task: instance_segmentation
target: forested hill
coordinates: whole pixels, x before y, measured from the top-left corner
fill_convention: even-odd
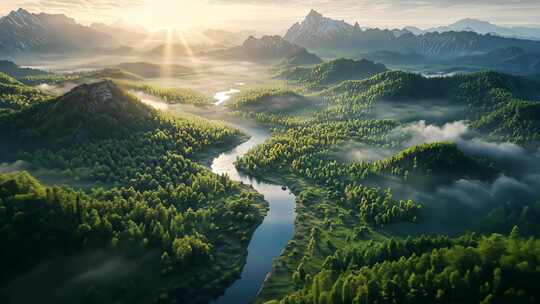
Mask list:
[[[24,85],[14,78],[3,73],[0,73],[0,117],[5,114],[16,112],[36,104],[52,98],[49,94],[45,93],[38,89]]]
[[[373,246],[366,246],[339,251],[327,258],[323,266],[315,276],[307,275],[303,267],[299,267],[294,276],[300,289],[279,301],[271,301],[266,304],[278,304],[322,303],[333,304],[362,303],[480,303],[536,303],[540,296],[534,282],[540,279],[536,266],[540,262],[538,252],[540,245],[538,240],[521,238],[516,228],[510,237],[495,235],[480,237],[471,236],[453,240],[442,238],[420,238],[403,241],[391,240],[377,244],[366,243]]]
[[[5,132],[2,136],[18,147],[59,147],[92,140],[123,137],[132,133],[151,129],[157,127],[158,123],[157,119],[158,113],[121,89],[111,81],[103,81],[91,84],[85,84],[75,88],[66,94],[48,102],[41,103],[17,113],[8,116],[0,120],[0,124]]]
[[[318,64],[322,63],[323,61],[320,57],[315,54],[311,53],[304,49],[299,52],[285,59],[281,64],[281,66],[300,66]]]
[[[1,159],[0,163],[18,160],[28,163],[29,170],[35,170],[54,180],[58,174],[78,187],[80,181],[93,188],[85,192],[65,187],[47,187],[27,173],[0,174],[0,240],[6,246],[2,253],[0,283],[7,288],[0,289],[0,297],[10,299],[19,296],[28,279],[41,282],[31,294],[25,294],[23,302],[41,300],[45,303],[110,303],[124,301],[135,303],[155,303],[176,299],[182,303],[206,303],[218,296],[238,275],[245,260],[249,238],[265,215],[265,203],[257,194],[223,176],[217,176],[194,161],[200,152],[213,153],[233,146],[247,138],[240,131],[196,117],[173,117],[153,110],[109,80],[78,86],[65,95],[9,113],[0,118],[2,145],[9,157]],[[97,275],[86,278],[70,287],[70,294],[49,291],[71,284],[73,277],[111,266],[113,275]],[[39,274],[31,271],[41,266]]]
[[[451,77],[427,78],[417,74],[398,71],[392,71],[379,74],[364,80],[349,80],[320,92],[320,96],[330,106],[326,114],[339,117],[356,117],[370,112],[370,108],[382,102],[413,105],[420,100],[429,100],[432,105],[439,103],[455,106],[462,106],[468,109],[462,118],[470,120],[476,129],[492,139],[509,141],[533,147],[538,145],[540,117],[537,110],[540,99],[540,86],[538,82],[521,77],[491,72],[482,72],[465,75],[458,75]]]
[[[367,78],[383,72],[387,71],[386,67],[382,64],[378,64],[365,59],[355,60],[342,58],[316,65],[312,67],[298,67],[286,69],[280,73],[279,77],[285,79],[295,81],[312,88],[316,88],[335,84],[347,80],[359,80]]]
[[[410,175],[419,174],[434,177],[441,177],[453,180],[463,179],[488,180],[494,177],[497,173],[494,169],[483,163],[466,155],[453,143],[434,143],[430,144],[424,144],[412,147],[403,151],[391,158],[383,161],[379,161],[372,164],[375,172],[399,175],[406,177]]]
[[[275,262],[256,303],[276,304],[423,303],[536,303],[539,295],[529,280],[537,277],[538,248],[537,240],[521,238],[517,232],[511,238],[490,233],[508,233],[515,224],[528,236],[538,236],[539,195],[535,190],[538,164],[540,86],[536,82],[520,77],[491,72],[435,78],[399,71],[387,71],[362,80],[346,80],[324,89],[309,87],[308,99],[316,101],[303,106],[303,111],[292,111],[288,108],[278,112],[267,110],[285,102],[278,90],[267,90],[264,100],[256,93],[235,96],[243,102],[234,109],[274,128],[274,136],[236,161],[238,169],[255,176],[281,178],[297,192],[297,218],[294,238]],[[435,236],[439,234],[459,236],[467,231],[489,233],[482,236],[471,235],[456,239]],[[416,238],[421,233],[434,236]],[[242,106],[250,104],[263,105],[258,107]]]
[[[30,68],[21,67],[15,63],[11,61],[5,60],[0,60],[0,72],[7,74],[13,77],[18,79],[31,76],[41,75],[45,75],[49,74],[48,72],[36,69]]]
[[[357,80],[345,81],[322,92],[323,96],[333,96],[345,94],[359,98],[369,97],[371,100],[388,98],[395,99],[430,98],[470,98],[474,94],[481,97],[491,94],[495,90],[505,91],[520,98],[535,98],[540,99],[540,92],[539,83],[522,77],[488,71],[456,76],[428,78],[418,74],[399,71],[388,71],[367,79],[358,81]],[[489,103],[495,104],[501,100],[490,100]]]
[[[0,84],[5,85],[23,85],[19,81],[12,77],[4,73],[1,73],[0,71]]]
[[[308,98],[290,90],[279,88],[270,89],[260,88],[255,88],[240,93],[233,97],[230,102],[230,107],[237,110],[260,113],[266,112],[269,113],[291,113],[297,110],[301,110],[312,105]]]
[[[155,185],[143,191],[135,184],[109,190],[96,188],[90,193],[77,192],[68,188],[44,186],[27,173],[0,175],[0,240],[5,247],[0,253],[2,272],[0,276],[1,294],[4,299],[23,299],[23,303],[43,297],[43,303],[69,303],[75,302],[98,303],[111,303],[129,299],[133,303],[148,303],[170,298],[178,299],[183,303],[204,303],[213,298],[238,275],[236,271],[242,263],[250,234],[261,220],[264,213],[260,199],[252,193],[248,193],[226,179],[216,177],[178,156],[170,155],[168,165],[158,159],[159,176],[154,177],[154,183],[165,183],[171,178],[179,183],[174,186],[169,184],[167,189]],[[41,282],[30,294],[18,295],[27,280]],[[67,285],[71,286],[69,295],[62,292],[48,293]],[[170,166],[181,166],[187,171],[177,175]],[[72,284],[74,275],[82,278],[76,284]],[[31,271],[37,267],[41,268],[40,272]],[[91,276],[83,277],[87,273],[95,273]],[[102,273],[95,270],[107,268]],[[25,275],[23,280],[13,280]]]

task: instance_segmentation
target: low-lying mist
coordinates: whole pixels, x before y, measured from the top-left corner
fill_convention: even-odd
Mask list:
[[[373,146],[359,142],[349,142],[334,152],[333,156],[346,162],[357,161],[374,161],[389,158],[403,150],[416,145],[439,142],[454,142],[465,155],[475,158],[493,167],[500,173],[490,180],[454,179],[441,173],[424,176],[416,174],[414,180],[388,175],[368,180],[369,184],[391,189],[396,199],[413,199],[424,204],[424,216],[420,224],[399,224],[389,228],[396,233],[435,233],[458,234],[468,230],[475,230],[479,228],[490,212],[499,207],[534,203],[540,201],[540,193],[536,190],[540,188],[540,151],[529,151],[515,144],[487,142],[478,134],[469,128],[466,121],[455,121],[437,125],[421,121],[416,121],[401,126],[390,132],[390,139],[401,140],[401,144],[396,149]]]
[[[367,145],[367,144],[359,142],[353,141],[348,143],[344,144],[338,148],[338,150],[333,152],[332,156],[340,160],[347,162],[360,162],[364,161],[366,162],[380,160],[385,159],[391,157],[400,150]]]
[[[143,92],[137,91],[133,91],[133,90],[129,92],[138,98],[145,104],[150,106],[155,109],[163,111],[165,111],[169,109],[169,105],[162,100],[163,99],[148,94]]]
[[[0,163],[0,174],[17,173],[17,172],[26,171],[39,180],[44,186],[68,186],[77,189],[88,189],[97,186],[95,182],[90,180],[78,179],[67,173],[60,170],[42,168],[34,166],[33,164],[23,160],[18,160],[13,162]],[[105,187],[112,186],[101,183],[98,186]]]
[[[0,174],[11,173],[26,170],[30,170],[31,166],[28,162],[20,160],[18,160],[12,163],[0,163]]]
[[[37,86],[37,88],[43,91],[52,93],[56,95],[62,95],[70,91],[78,85],[80,85],[72,82],[68,82],[61,84],[57,85],[53,85],[44,83]]]
[[[144,289],[155,288],[160,281],[158,275],[149,275],[159,273],[159,252],[152,251],[138,258],[132,258],[116,253],[101,251],[95,251],[78,254],[74,256],[66,256],[47,260],[7,284],[6,290],[10,296],[10,304],[39,302],[44,303],[80,303],[90,300],[94,302],[98,299],[106,299],[113,302],[116,294],[122,294],[123,289],[136,283],[140,290],[130,292],[130,294],[143,296]],[[101,288],[109,290],[109,294],[103,294]],[[25,292],[31,286],[32,293]],[[112,285],[117,286],[116,290],[111,290]]]
[[[479,180],[461,179],[432,187],[431,181],[440,177],[444,181],[444,176],[433,176],[425,177],[426,185],[417,184],[413,186],[399,178],[393,177],[386,177],[380,185],[392,188],[398,199],[407,199],[412,198],[425,204],[425,217],[420,225],[406,225],[408,232],[460,233],[467,229],[476,229],[488,213],[498,207],[515,204],[530,204],[540,201],[540,194],[537,190],[540,186],[540,151],[528,151],[522,147],[511,143],[499,143],[487,142],[470,130],[464,120],[445,124],[441,126],[427,124],[424,120],[398,128],[395,132],[401,132],[407,134],[410,138],[402,144],[404,148],[420,144],[444,141],[456,143],[459,149],[469,156],[473,157],[490,164],[501,173],[493,180]]]
[[[410,138],[404,143],[404,148],[426,143],[443,142],[454,142],[461,138],[469,132],[467,125],[464,121],[455,121],[439,126],[432,124],[428,124],[424,120],[409,124],[394,130],[394,135],[398,136],[404,134]]]
[[[170,65],[182,65],[194,71],[192,74],[175,77],[163,77],[144,80],[146,83],[160,87],[171,88],[190,88],[212,97],[217,92],[224,91],[246,85],[261,85],[276,82],[268,72],[268,65],[253,62],[226,60],[217,60],[200,57],[174,56],[167,58],[161,58],[160,62],[155,62],[155,58],[151,58],[144,56],[135,56],[95,55],[90,60],[88,56],[37,58],[29,58],[19,61],[27,66],[49,72],[62,73],[60,74],[100,70],[107,67],[113,67],[125,62],[144,62],[153,63],[165,66]],[[66,91],[65,88],[55,86],[49,87],[43,85],[43,89],[60,90]]]
[[[333,154],[333,156],[344,161],[372,161],[385,159],[389,158],[407,148],[417,145],[426,143],[443,142],[455,142],[467,136],[471,133],[468,128],[465,121],[457,121],[446,123],[440,126],[429,124],[422,120],[400,126],[392,131],[389,135],[389,139],[400,142],[399,146],[395,148],[391,148],[369,145],[365,143],[356,141],[352,141],[340,146]]]
[[[467,108],[465,106],[452,104],[447,101],[441,100],[416,100],[412,102],[379,101],[372,106],[369,116],[378,119],[390,119],[406,123],[422,120],[426,121],[429,124],[442,124],[458,120],[462,120],[466,115]]]

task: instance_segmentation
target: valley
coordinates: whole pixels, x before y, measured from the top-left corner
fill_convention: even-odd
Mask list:
[[[467,19],[447,27],[390,29],[366,28],[326,17],[312,9],[303,20],[290,26],[283,36],[209,30],[190,36],[168,30],[152,32],[120,23],[83,25],[64,15],[31,13],[21,8],[0,19],[0,269],[0,302],[10,304],[41,303],[270,304],[479,303],[538,303],[540,294],[535,285],[540,278],[540,86],[537,69],[540,43],[530,28],[508,28]]]

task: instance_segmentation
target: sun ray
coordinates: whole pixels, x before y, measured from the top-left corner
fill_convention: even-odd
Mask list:
[[[153,31],[144,36],[146,37],[139,43],[135,45],[135,49],[136,48],[140,50],[146,50],[150,47],[154,47],[156,43],[157,39],[158,33],[157,31]]]
[[[213,39],[207,36],[204,32],[198,31],[194,31],[194,35],[195,35],[203,40],[205,44],[212,45],[214,45],[218,42]]]
[[[189,60],[192,66],[192,68],[196,70],[196,69],[199,64],[197,58],[197,57],[190,44],[187,40],[183,32],[178,32],[178,35],[180,42],[185,50],[187,59]]]
[[[167,29],[165,38],[164,43],[161,47],[161,52],[157,54],[161,57],[161,78],[167,78],[172,76],[170,68],[171,61],[174,56],[174,33],[172,29]]]

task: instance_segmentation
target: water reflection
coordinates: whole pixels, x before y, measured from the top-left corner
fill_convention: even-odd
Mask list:
[[[221,105],[232,97],[232,95],[240,92],[239,90],[232,88],[231,90],[219,92],[214,95],[214,99],[216,100],[215,105]]]
[[[243,269],[241,276],[215,303],[222,304],[236,304],[249,303],[254,300],[272,266],[273,259],[279,256],[286,245],[293,235],[295,215],[295,196],[287,190],[282,190],[281,186],[259,181],[253,178],[243,175],[237,171],[234,165],[235,160],[245,154],[252,148],[266,141],[271,135],[264,129],[236,123],[231,125],[250,135],[251,139],[228,152],[222,154],[213,160],[211,167],[212,171],[217,174],[227,174],[230,178],[253,186],[255,190],[264,195],[265,199],[269,204],[270,209],[262,224],[258,227],[253,236],[248,247],[247,263]]]

